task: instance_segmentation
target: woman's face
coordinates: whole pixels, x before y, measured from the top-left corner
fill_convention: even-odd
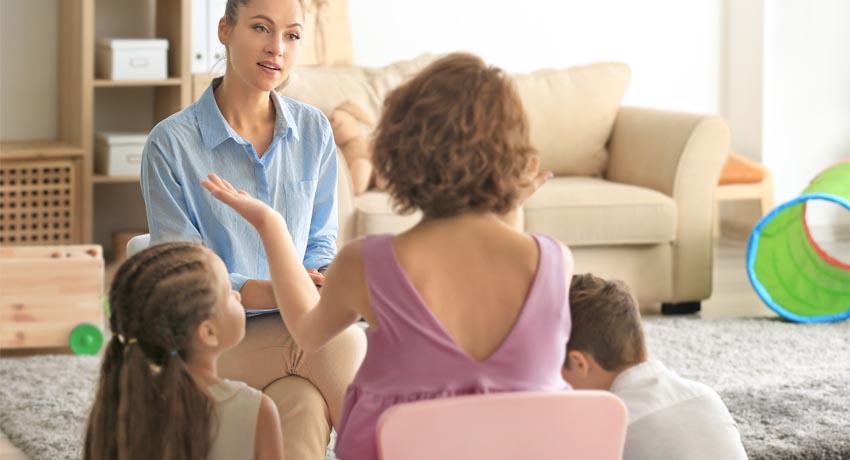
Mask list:
[[[235,24],[228,24],[225,17],[221,19],[219,25],[219,38],[228,50],[227,74],[234,74],[250,87],[263,91],[272,91],[286,80],[300,53],[300,46],[303,30],[304,14],[298,0],[251,0],[246,4],[238,7]]]

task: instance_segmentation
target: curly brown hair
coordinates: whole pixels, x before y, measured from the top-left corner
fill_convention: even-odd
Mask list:
[[[519,97],[511,80],[502,70],[485,64],[479,57],[464,53],[455,53],[437,60],[412,79],[394,90],[385,100],[383,112],[374,137],[374,161],[377,174],[385,181],[397,212],[406,213],[419,209],[428,217],[437,218],[454,216],[469,211],[504,213],[516,206],[522,190],[531,183],[530,165],[536,154],[530,143],[527,119]]]

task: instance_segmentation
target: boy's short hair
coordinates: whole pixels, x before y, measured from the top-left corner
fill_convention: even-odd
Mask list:
[[[588,353],[607,371],[614,371],[644,361],[646,354],[645,344],[638,305],[628,287],[620,280],[606,280],[588,273],[576,275],[572,277],[569,297],[572,321],[571,335],[567,347],[567,351],[577,350]]]
[[[520,99],[512,81],[502,70],[487,65],[479,57],[464,53],[454,53],[435,61],[416,76],[391,92],[385,100],[382,115],[374,134],[373,159],[377,174],[384,179],[397,211],[406,213],[419,209],[428,217],[450,217],[469,211],[506,213],[516,206],[521,190],[531,184],[530,164],[536,153],[530,143],[528,122]]]

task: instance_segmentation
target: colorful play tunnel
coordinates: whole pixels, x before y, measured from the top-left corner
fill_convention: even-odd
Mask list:
[[[844,320],[850,316],[850,254],[831,254],[822,248],[812,236],[807,222],[806,209],[808,201],[818,200],[836,203],[850,214],[850,160],[829,168],[814,179],[801,195],[779,206],[758,222],[750,237],[747,255],[747,271],[753,287],[764,302],[782,317],[795,322],[826,322]]]

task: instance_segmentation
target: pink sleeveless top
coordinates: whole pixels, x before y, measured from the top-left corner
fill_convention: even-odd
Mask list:
[[[516,323],[498,349],[482,363],[473,359],[455,342],[428,308],[399,264],[393,249],[391,234],[367,237],[363,249],[365,276],[374,313],[380,323],[378,328],[367,331],[368,347],[366,357],[353,382],[347,389],[338,434],[336,453],[342,460],[377,459],[375,430],[378,419],[384,411],[394,404],[463,395],[513,391],[556,391],[570,388],[559,373],[564,361],[571,323],[568,299],[566,295],[564,257],[559,244],[548,236],[535,236],[540,252],[538,269]]]

